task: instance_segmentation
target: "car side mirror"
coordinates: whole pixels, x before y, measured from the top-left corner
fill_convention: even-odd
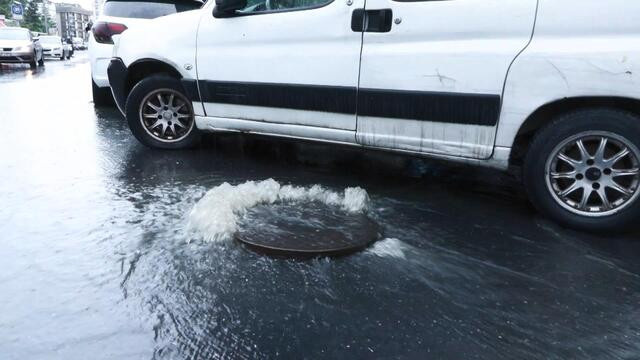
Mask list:
[[[213,17],[220,18],[231,17],[236,15],[236,11],[245,8],[247,5],[247,0],[215,0],[215,6],[213,10]]]
[[[35,42],[39,42],[40,39],[38,38],[34,38],[33,40],[34,44]]]

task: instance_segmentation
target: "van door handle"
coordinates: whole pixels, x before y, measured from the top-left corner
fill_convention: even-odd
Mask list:
[[[352,14],[351,29],[355,32],[380,32],[378,33],[388,32],[391,30],[393,14],[391,9],[377,9],[373,10],[355,9]]]

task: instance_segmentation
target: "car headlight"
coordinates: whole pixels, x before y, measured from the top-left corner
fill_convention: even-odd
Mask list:
[[[62,49],[59,47],[53,49],[54,51],[58,51]]]
[[[27,52],[31,51],[31,46],[27,45],[28,46],[20,46],[13,49],[14,52]]]

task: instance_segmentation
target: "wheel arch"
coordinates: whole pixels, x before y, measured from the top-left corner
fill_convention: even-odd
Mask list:
[[[147,77],[156,74],[165,74],[180,80],[183,78],[182,74],[173,66],[163,61],[151,58],[144,58],[135,61],[128,66],[125,84],[125,91],[127,96],[131,90],[138,82]]]
[[[640,116],[640,99],[621,97],[592,96],[578,97],[565,98],[553,101],[543,105],[530,114],[520,127],[514,140],[508,164],[512,167],[521,167],[524,158],[534,136],[541,128],[558,116],[570,112],[582,109],[595,108],[613,108],[630,112],[636,115]]]

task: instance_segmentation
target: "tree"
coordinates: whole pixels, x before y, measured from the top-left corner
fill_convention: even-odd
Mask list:
[[[4,15],[9,19],[11,18],[10,13],[10,7],[11,1],[9,0],[0,0],[0,15]]]
[[[25,27],[36,32],[44,32],[45,27],[40,5],[42,4],[42,0],[0,0],[0,14],[5,15],[7,19],[12,19],[11,10],[11,5],[16,2],[21,3],[23,6],[24,11],[23,18],[20,22],[20,26]]]
[[[38,5],[41,4],[41,1],[34,0],[30,0],[27,4],[24,12],[23,21],[21,22],[22,26],[27,28],[35,32],[45,32],[44,19],[41,13]]]

